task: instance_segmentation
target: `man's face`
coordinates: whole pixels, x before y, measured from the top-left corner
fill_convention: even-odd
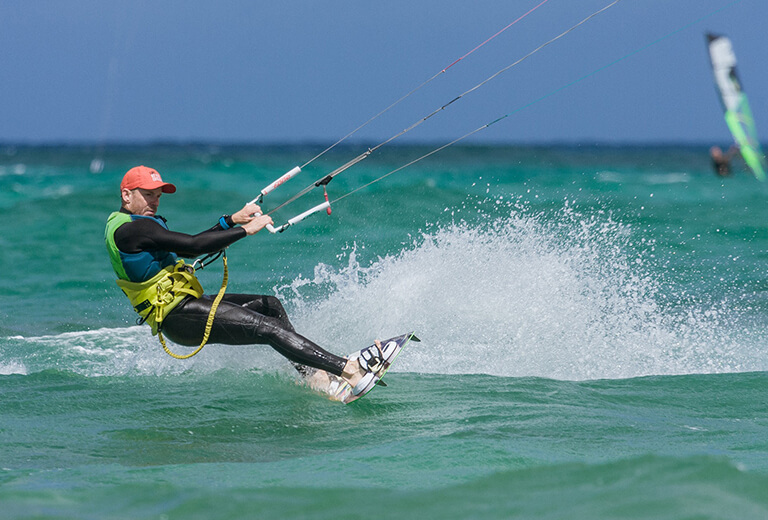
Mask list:
[[[123,189],[121,193],[124,207],[132,214],[146,216],[155,216],[159,203],[160,196],[162,195],[162,188],[150,190],[138,188],[133,190]]]

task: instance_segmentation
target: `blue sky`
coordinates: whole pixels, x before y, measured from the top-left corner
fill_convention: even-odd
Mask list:
[[[17,143],[184,140],[255,142],[335,141],[541,2],[537,0],[418,1],[314,0],[277,2],[173,0],[6,0],[0,4],[0,141]],[[768,69],[765,62],[768,1],[758,0],[621,0],[618,4],[465,97],[401,138],[398,142],[442,142],[455,139],[504,114],[510,117],[473,137],[474,141],[533,143],[563,141],[589,143],[727,142],[729,138],[715,93],[704,42],[706,30],[730,35],[739,61],[739,72],[763,140],[768,136]],[[611,0],[548,0],[545,4],[354,136],[377,143],[397,133],[607,4]]]

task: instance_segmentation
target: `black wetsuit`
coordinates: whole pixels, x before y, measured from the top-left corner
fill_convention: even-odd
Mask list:
[[[717,175],[725,177],[726,176],[730,176],[731,174],[730,160],[724,157],[720,158],[712,158],[713,167]]]
[[[276,297],[267,295],[225,294],[216,312],[209,338],[209,342],[233,345],[268,344],[295,364],[308,366],[324,370],[340,376],[347,360],[326,351],[306,338],[296,333],[281,303]],[[172,252],[187,259],[219,251],[247,235],[241,227],[225,229],[219,224],[208,230],[196,235],[191,235],[170,231],[151,219],[142,218],[122,225],[114,232],[114,240],[119,250],[125,253],[139,253],[145,251],[157,251]],[[201,343],[206,323],[214,297],[205,295],[198,299],[189,297],[172,309],[162,323],[162,333],[178,344],[195,347]],[[231,217],[227,217],[226,223],[232,227]]]

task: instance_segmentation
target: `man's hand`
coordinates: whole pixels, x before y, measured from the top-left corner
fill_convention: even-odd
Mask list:
[[[257,216],[251,217],[251,220],[241,226],[246,231],[247,235],[252,235],[256,233],[262,229],[269,224],[273,224],[272,218],[267,215],[263,215],[257,214]],[[246,208],[249,206],[256,206],[254,205],[247,205]]]
[[[252,221],[257,215],[261,215],[261,209],[257,204],[249,203],[244,206],[241,210],[233,214],[231,218],[235,224],[243,225],[248,223]]]

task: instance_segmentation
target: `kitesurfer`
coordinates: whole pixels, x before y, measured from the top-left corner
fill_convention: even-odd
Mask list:
[[[713,167],[717,175],[724,177],[731,175],[731,158],[739,151],[735,146],[731,146],[727,153],[723,153],[722,149],[717,146],[710,147],[710,154],[712,161]]]
[[[258,205],[250,203],[232,215],[223,215],[213,227],[194,236],[169,230],[164,219],[156,214],[161,194],[177,192],[175,185],[163,181],[157,170],[144,166],[138,166],[128,170],[120,185],[121,208],[109,216],[105,232],[105,238],[111,261],[121,287],[144,322],[151,326],[155,335],[159,332],[180,345],[193,346],[201,343],[214,298],[204,294],[191,266],[178,258],[191,258],[220,251],[238,240],[255,234],[273,221],[270,217],[262,214]],[[210,342],[232,345],[268,344],[289,360],[304,374],[326,376],[322,371],[339,376],[353,387],[370,371],[360,367],[360,362],[332,354],[296,332],[278,298],[268,295],[224,294],[210,326]]]

